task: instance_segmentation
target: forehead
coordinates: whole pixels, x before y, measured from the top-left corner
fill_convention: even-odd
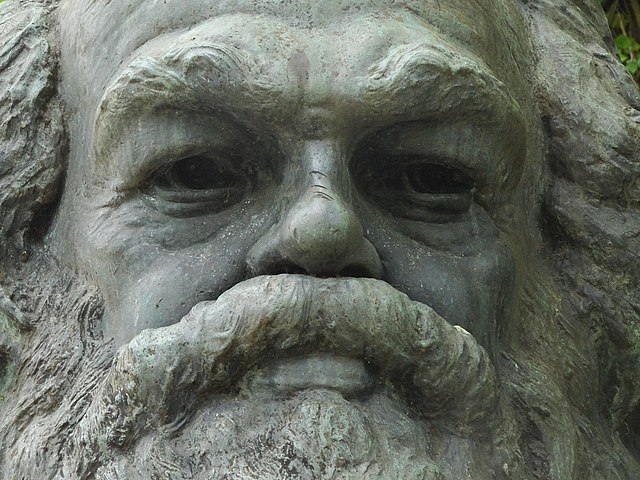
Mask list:
[[[466,0],[408,0],[404,1],[384,0],[332,0],[319,2],[315,0],[141,0],[134,2],[127,0],[115,0],[108,2],[89,0],[62,0],[60,12],[60,26],[62,39],[63,69],[67,80],[84,79],[85,88],[72,94],[82,97],[99,95],[115,72],[133,52],[154,38],[173,31],[186,30],[197,24],[216,17],[245,15],[264,19],[266,24],[276,22],[302,33],[298,37],[313,36],[314,32],[334,29],[333,36],[342,37],[342,47],[346,50],[357,41],[362,32],[353,30],[353,25],[364,18],[371,24],[386,25],[391,29],[393,25],[414,26],[417,36],[419,28],[427,28],[476,53],[492,67],[502,55],[496,41],[495,16],[505,16],[505,4],[487,0],[470,2]],[[259,46],[267,50],[269,37],[279,33],[272,31],[259,40],[266,43]],[[371,45],[370,50],[379,49],[380,45]],[[393,32],[387,32],[387,39],[393,38]]]

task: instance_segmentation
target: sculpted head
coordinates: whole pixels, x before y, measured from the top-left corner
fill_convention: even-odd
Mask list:
[[[10,0],[0,7],[0,16],[11,29],[15,55],[6,58],[8,85],[24,86],[25,95],[2,112],[23,116],[23,129],[3,123],[8,192],[0,198],[5,270],[2,327],[4,417],[0,430],[6,448],[0,467],[18,478],[55,473],[60,478],[347,478],[579,478],[615,468],[621,478],[635,478],[637,432],[627,427],[637,413],[634,324],[612,292],[638,279],[636,263],[618,276],[611,274],[636,244],[618,225],[637,226],[637,174],[618,193],[616,181],[633,171],[639,130],[634,117],[637,93],[603,46],[603,20],[595,8],[560,0],[546,6],[514,2],[364,1],[139,1],[35,3],[20,11]],[[569,81],[592,81],[582,96],[567,86]],[[620,87],[597,102],[590,101],[608,88],[604,78]],[[3,87],[5,98],[15,98],[18,87]],[[564,47],[567,60],[561,69],[556,60]],[[584,24],[575,32],[569,14]],[[583,70],[584,57],[590,57],[592,71]]]

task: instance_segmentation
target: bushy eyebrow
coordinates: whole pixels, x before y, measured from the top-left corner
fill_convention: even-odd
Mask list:
[[[277,93],[277,85],[263,74],[257,60],[247,51],[222,42],[205,44],[192,43],[171,50],[160,58],[148,57],[139,58],[129,65],[107,89],[99,105],[95,124],[99,127],[104,126],[103,119],[133,112],[144,112],[160,108],[196,109],[202,111],[221,106],[203,104],[196,93],[206,91],[206,96],[228,100],[228,92],[257,104],[266,103]],[[426,43],[415,43],[399,46],[388,51],[385,57],[370,67],[366,77],[360,79],[361,97],[373,106],[385,104],[403,109],[415,107],[421,111],[431,111],[436,115],[476,113],[480,117],[501,121],[502,117],[520,114],[519,107],[502,81],[496,78],[487,67],[476,61],[440,46]],[[382,111],[388,111],[388,106],[383,106]]]
[[[254,82],[250,84],[247,80],[258,67],[251,57],[240,50],[223,43],[215,44],[211,43],[204,45],[191,44],[173,49],[160,58],[148,56],[137,59],[129,65],[106,90],[99,105],[94,125],[96,129],[110,128],[109,118],[126,116],[132,112],[139,114],[165,108],[191,109],[201,111],[214,110],[216,106],[204,104],[199,100],[198,92],[205,90],[209,96],[222,95],[232,88],[235,94],[239,93],[238,83],[241,83],[248,96],[253,91],[268,88],[267,82]]]
[[[446,116],[450,115],[470,118],[470,120],[509,123],[513,120],[522,120],[522,114],[518,103],[510,94],[505,84],[491,73],[490,69],[479,61],[460,54],[436,44],[419,43],[399,46],[389,51],[383,59],[371,66],[365,95],[370,98],[383,99],[391,105],[420,105],[420,109],[427,112],[432,111],[435,115]]]

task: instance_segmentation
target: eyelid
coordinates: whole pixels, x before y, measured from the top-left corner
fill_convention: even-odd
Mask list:
[[[373,197],[382,198],[383,202],[389,201],[393,205],[388,205],[393,211],[407,206],[424,211],[437,212],[443,214],[458,214],[466,212],[470,207],[475,192],[475,188],[472,182],[464,177],[457,170],[449,168],[441,169],[439,164],[431,163],[427,159],[426,163],[418,164],[426,169],[425,173],[408,172],[407,167],[415,166],[417,162],[408,162],[400,166],[385,176],[381,176],[378,182],[378,186],[373,190]],[[427,176],[417,189],[418,179],[410,179],[409,175],[426,174]],[[428,177],[433,174],[433,178]]]
[[[96,132],[96,147],[93,160],[103,178],[111,181],[116,178],[116,191],[123,192],[139,188],[159,169],[183,158],[208,152],[233,150],[244,144],[248,133],[244,128],[221,114],[205,114],[196,112],[169,111],[159,112],[139,118],[121,119],[126,125],[117,130],[122,133],[115,139],[109,136],[109,132]],[[109,141],[107,145],[100,141],[105,138]]]
[[[166,166],[159,169],[149,178],[149,182],[161,189],[178,194],[184,194],[184,192],[191,192],[192,196],[197,196],[200,191],[202,196],[207,192],[229,189],[233,184],[245,183],[247,172],[242,167],[243,159],[235,155],[222,152],[189,156],[173,162]]]
[[[457,163],[445,158],[420,155],[390,155],[384,151],[377,154],[378,158],[369,158],[360,162],[356,174],[362,183],[363,190],[378,204],[395,217],[430,223],[442,223],[458,221],[468,212],[473,202],[475,191],[475,182],[468,174],[453,166]]]
[[[410,192],[386,192],[378,189],[373,192],[372,196],[378,204],[382,206],[385,210],[396,217],[429,223],[446,223],[460,221],[469,211],[473,203],[474,191],[472,190],[466,192],[449,194],[417,194]]]
[[[231,201],[226,199],[221,192],[218,198],[211,198],[206,201],[202,201],[190,203],[166,201],[162,199],[150,192],[144,192],[142,198],[143,202],[163,214],[180,218],[192,217],[197,215],[214,214],[218,213],[237,204],[237,201]]]
[[[200,156],[181,159],[166,167],[160,168],[149,180],[141,192],[143,200],[152,207],[162,213],[177,217],[186,217],[201,214],[214,214],[231,207],[239,202],[251,187],[251,181],[248,173],[224,160]],[[210,163],[211,170],[203,173],[202,168],[208,168]],[[195,162],[191,165],[185,163],[191,160]],[[195,167],[193,172],[189,171],[189,167]],[[174,169],[186,169],[186,171],[179,171]],[[190,186],[191,181],[196,182]],[[207,175],[213,173],[212,177]],[[213,182],[207,185],[209,181]]]
[[[417,206],[434,210],[444,210],[452,212],[463,211],[467,209],[471,200],[473,195],[472,191],[464,192],[449,194],[413,194],[409,192],[404,195]]]
[[[403,156],[420,156],[434,159],[434,163],[441,163],[457,169],[472,180],[479,193],[493,193],[506,191],[512,188],[521,175],[523,160],[526,156],[526,131],[521,123],[517,121],[511,125],[487,122],[481,123],[465,123],[464,119],[456,122],[440,119],[424,119],[395,124],[369,133],[358,144],[364,145],[382,161],[384,169],[390,165],[384,155],[399,158]]]
[[[389,155],[384,153],[377,155],[383,159],[374,159],[359,163],[356,168],[356,175],[368,177],[369,181],[373,180],[377,184],[394,177],[400,181],[403,174],[409,174],[406,169],[414,167],[432,168],[432,174],[448,177],[449,185],[452,190],[469,191],[476,189],[476,182],[472,175],[454,166],[460,162],[438,156],[418,155]],[[404,184],[404,188],[411,189],[410,185]],[[435,192],[422,192],[435,194],[447,192]],[[456,193],[452,191],[447,194]],[[408,180],[412,179],[407,175]],[[412,172],[415,176],[417,172]]]

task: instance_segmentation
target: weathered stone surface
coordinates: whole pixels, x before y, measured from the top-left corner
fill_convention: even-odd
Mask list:
[[[210,0],[4,1],[0,13],[0,479],[112,479],[635,479],[640,478],[640,247],[640,94],[610,49],[609,31],[598,2],[573,0],[504,1]]]

